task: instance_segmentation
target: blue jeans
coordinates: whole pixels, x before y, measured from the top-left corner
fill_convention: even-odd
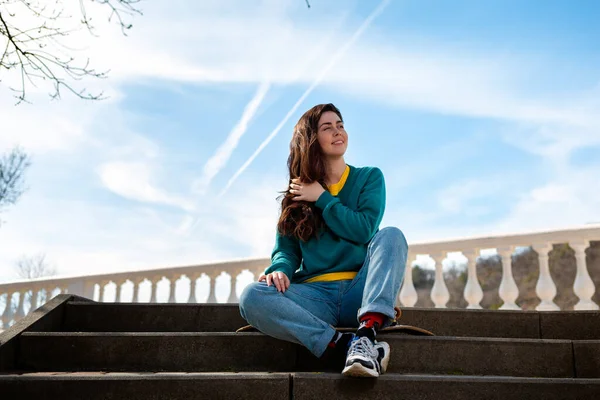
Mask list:
[[[335,332],[334,327],[357,327],[359,318],[366,313],[371,312],[381,313],[388,317],[387,325],[395,316],[394,306],[403,280],[408,248],[405,237],[398,228],[388,227],[379,231],[370,242],[364,264],[353,280],[306,283],[292,283],[285,293],[278,292],[275,286],[267,286],[265,282],[254,282],[245,288],[240,298],[240,311],[243,318],[263,333],[273,337],[303,345],[319,358],[324,353]]]

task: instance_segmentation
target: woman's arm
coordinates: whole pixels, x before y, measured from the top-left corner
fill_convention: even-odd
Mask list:
[[[384,214],[386,198],[385,182],[382,171],[377,168],[373,168],[368,177],[364,187],[361,190],[358,200],[358,209],[355,211],[342,204],[339,199],[326,191],[322,193],[316,202],[315,205],[322,210],[323,217],[327,226],[336,234],[340,237],[361,244],[368,243],[376,233]]]
[[[271,266],[265,270],[264,274],[267,275],[273,272],[283,272],[291,280],[294,272],[300,267],[301,259],[301,251],[298,239],[288,236],[283,236],[278,231],[276,238],[276,242],[271,257]]]

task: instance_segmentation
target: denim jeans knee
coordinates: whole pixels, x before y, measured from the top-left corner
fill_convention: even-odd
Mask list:
[[[378,232],[374,237],[370,243],[378,242],[378,244],[386,246],[399,250],[404,253],[406,253],[408,249],[407,241],[404,234],[399,228],[395,227],[385,227]]]
[[[260,308],[261,297],[261,286],[260,282],[252,282],[244,289],[240,296],[239,303],[239,307],[241,315],[245,320],[251,323],[248,318],[252,316],[254,311]]]

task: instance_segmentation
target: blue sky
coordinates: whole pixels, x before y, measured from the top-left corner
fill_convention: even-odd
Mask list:
[[[14,279],[13,264],[20,255],[44,252],[61,274],[82,274],[187,264],[234,258],[269,256],[278,212],[277,192],[286,186],[286,161],[292,127],[304,111],[317,103],[332,102],[342,109],[350,139],[347,162],[356,166],[376,165],[384,171],[388,190],[387,209],[383,224],[399,226],[411,242],[495,233],[569,227],[600,221],[600,25],[600,3],[593,1],[383,1],[313,1],[309,10],[303,0],[223,1],[143,2],[144,17],[134,19],[134,29],[126,39],[114,27],[101,25],[97,40],[81,34],[72,39],[98,66],[112,69],[109,80],[87,82],[89,87],[103,90],[112,97],[99,103],[87,103],[65,95],[60,103],[48,103],[43,84],[31,94],[33,103],[15,107],[7,89],[0,91],[0,150],[19,143],[34,156],[27,178],[29,190],[19,203],[2,214],[0,233],[0,280]],[[242,167],[291,111],[290,118],[243,172]],[[315,88],[298,103],[311,85]]]

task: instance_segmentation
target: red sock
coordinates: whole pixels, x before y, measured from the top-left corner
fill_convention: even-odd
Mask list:
[[[332,339],[328,345],[328,347],[333,348],[335,348],[338,340],[340,339],[342,333],[336,332],[333,337]]]
[[[387,317],[384,314],[371,312],[365,314],[361,317],[359,321],[360,323],[360,327],[369,328],[375,328],[374,324],[377,323],[378,325],[377,329],[382,327],[384,322]]]

